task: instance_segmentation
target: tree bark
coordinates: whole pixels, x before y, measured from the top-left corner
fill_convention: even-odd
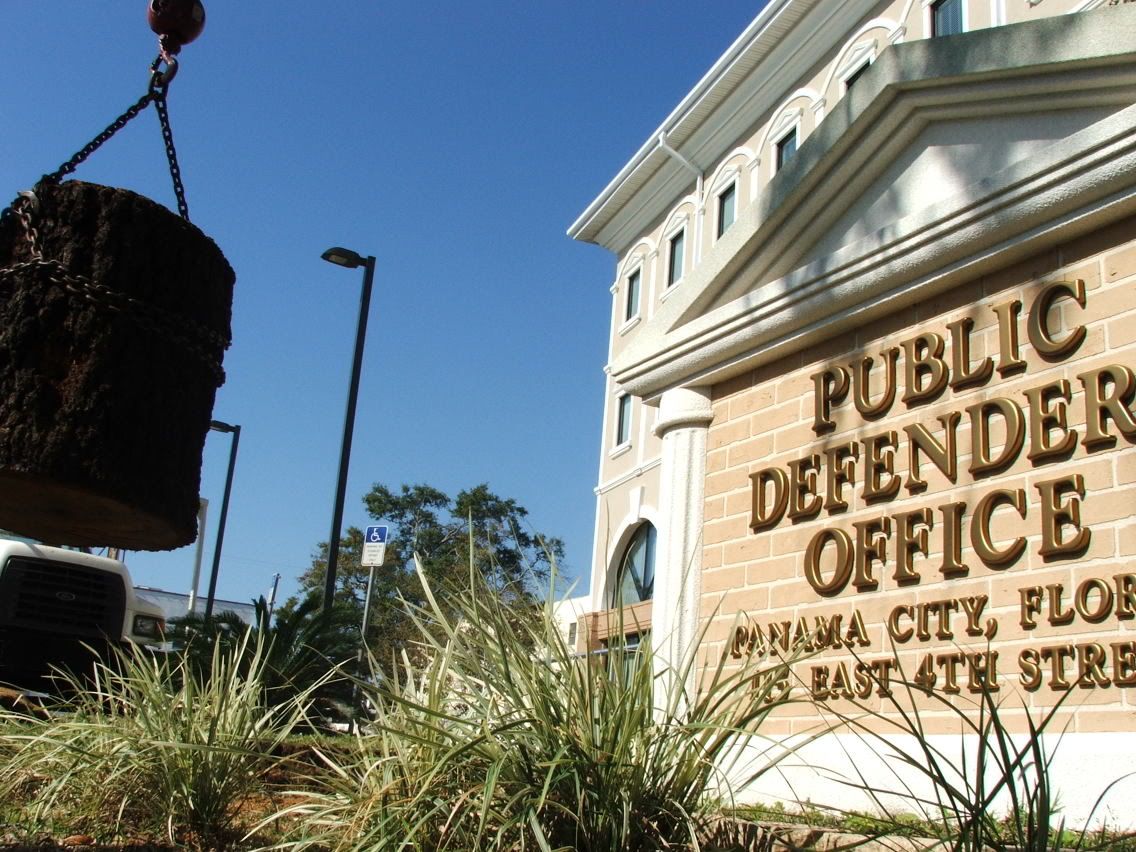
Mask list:
[[[53,544],[113,546],[136,550],[163,550],[185,545],[195,540],[201,457],[217,387],[223,382],[222,355],[229,342],[234,273],[217,246],[199,230],[160,205],[126,190],[73,181],[37,187],[38,207],[32,214],[44,263],[36,263],[18,219],[10,216],[0,222],[0,527]]]

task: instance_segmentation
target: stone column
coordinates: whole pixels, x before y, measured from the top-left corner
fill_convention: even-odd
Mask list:
[[[709,388],[679,388],[663,393],[655,432],[662,440],[659,505],[660,519],[652,625],[653,646],[659,665],[680,665],[694,642],[698,632],[702,539],[708,427],[713,418]]]

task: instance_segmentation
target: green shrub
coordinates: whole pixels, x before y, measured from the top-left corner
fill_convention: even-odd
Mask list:
[[[747,783],[774,765],[783,752],[772,745],[757,760],[740,745],[754,742],[767,715],[790,699],[781,692],[790,660],[762,670],[750,659],[728,667],[726,655],[704,671],[695,652],[668,664],[645,645],[635,649],[616,639],[606,653],[579,657],[562,640],[549,602],[534,608],[511,606],[471,575],[469,588],[446,599],[458,603],[458,618],[446,616],[423,577],[426,606],[411,611],[428,663],[416,669],[406,658],[397,677],[366,686],[375,716],[350,759],[326,757],[332,782],[316,795],[300,790],[301,801],[286,812],[295,827],[291,842],[328,848],[609,850],[673,848],[695,838],[707,810],[731,799],[732,783]]]
[[[226,844],[240,803],[257,788],[275,747],[303,715],[303,702],[264,708],[259,678],[266,650],[247,637],[227,650],[215,645],[208,678],[203,679],[185,670],[185,659],[122,653],[109,664],[96,664],[92,679],[68,678],[66,692],[71,696],[51,719],[17,718],[9,713],[0,725],[0,748],[10,751],[10,760],[0,768],[0,795],[8,797],[23,789],[30,820],[49,824],[58,832],[166,835],[170,840],[208,848]]]

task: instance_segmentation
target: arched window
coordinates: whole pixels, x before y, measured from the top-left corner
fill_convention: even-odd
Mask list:
[[[655,553],[657,536],[654,526],[648,522],[644,522],[636,530],[624,553],[611,590],[610,606],[615,607],[627,606],[650,600],[653,594]]]

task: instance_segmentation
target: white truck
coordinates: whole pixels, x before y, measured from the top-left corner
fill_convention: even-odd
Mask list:
[[[157,647],[162,641],[165,624],[162,608],[136,596],[126,564],[114,559],[18,540],[0,538],[0,681],[11,683],[42,676],[56,666],[77,669],[90,664],[90,653],[84,645],[98,650],[108,644]]]

